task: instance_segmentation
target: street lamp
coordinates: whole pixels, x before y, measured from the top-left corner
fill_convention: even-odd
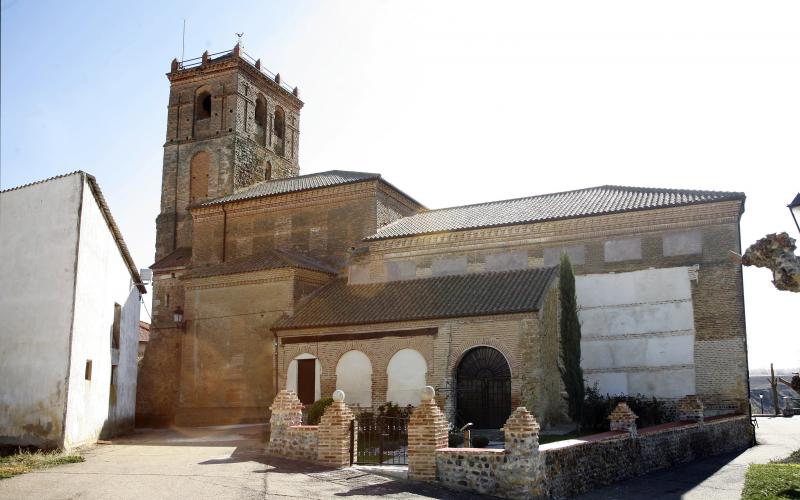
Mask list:
[[[761,410],[761,414],[763,415],[764,414],[763,403],[763,399],[764,395],[763,394],[759,394]]]
[[[800,193],[798,193],[791,203],[787,207],[789,208],[797,228],[800,234],[800,224],[798,221],[800,218]]]
[[[184,316],[182,308],[178,305],[173,312],[173,320],[175,323],[177,328],[181,330],[185,329],[186,324],[184,320]]]

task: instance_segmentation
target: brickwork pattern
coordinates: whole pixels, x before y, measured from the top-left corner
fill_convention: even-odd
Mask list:
[[[354,455],[357,448],[357,433],[354,432],[352,453],[351,455],[350,441],[351,437],[350,430],[355,418],[353,413],[346,405],[343,400],[337,401],[335,397],[334,402],[327,408],[319,424],[317,462],[334,467],[348,467],[355,459]]]
[[[270,424],[270,439],[267,445],[267,453],[301,460],[314,461],[317,457],[318,426],[301,426],[303,406],[294,392],[285,390],[279,392],[276,396],[271,407]]]
[[[435,453],[437,449],[446,447],[448,442],[448,424],[443,414],[437,405],[434,398],[435,393],[432,387],[427,387],[421,403],[413,412],[408,423],[408,479],[431,481],[436,479],[436,457]]]
[[[677,416],[679,421],[686,422],[698,422],[702,423],[704,419],[704,407],[702,401],[695,395],[687,395],[679,400],[677,404]]]
[[[611,431],[623,431],[628,432],[632,437],[637,435],[636,415],[625,402],[619,402],[608,417]]]

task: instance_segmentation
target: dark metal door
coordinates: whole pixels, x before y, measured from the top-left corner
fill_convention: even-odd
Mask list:
[[[356,462],[360,464],[387,465],[407,465],[407,458],[408,436],[407,434],[408,416],[393,417],[377,415],[370,413],[362,413],[356,417],[357,427],[357,445]]]
[[[498,350],[488,347],[478,347],[467,352],[458,365],[456,377],[456,413],[459,426],[472,422],[477,429],[500,429],[511,414],[511,375],[509,366],[505,358]]]
[[[315,400],[315,382],[316,376],[315,365],[316,359],[301,359],[297,361],[297,377],[298,397],[302,404],[312,404]]]

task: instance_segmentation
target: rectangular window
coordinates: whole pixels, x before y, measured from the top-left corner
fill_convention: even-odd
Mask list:
[[[114,303],[114,313],[112,329],[112,348],[119,349],[120,343],[120,333],[121,311],[121,305]]]
[[[85,366],[85,380],[90,381],[91,381],[92,375],[92,360],[87,360]]]

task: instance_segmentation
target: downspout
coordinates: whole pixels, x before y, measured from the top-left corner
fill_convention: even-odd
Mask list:
[[[225,262],[226,258],[226,246],[227,224],[227,213],[225,205],[223,203],[222,207],[223,213],[223,223],[222,246],[222,262]]]

